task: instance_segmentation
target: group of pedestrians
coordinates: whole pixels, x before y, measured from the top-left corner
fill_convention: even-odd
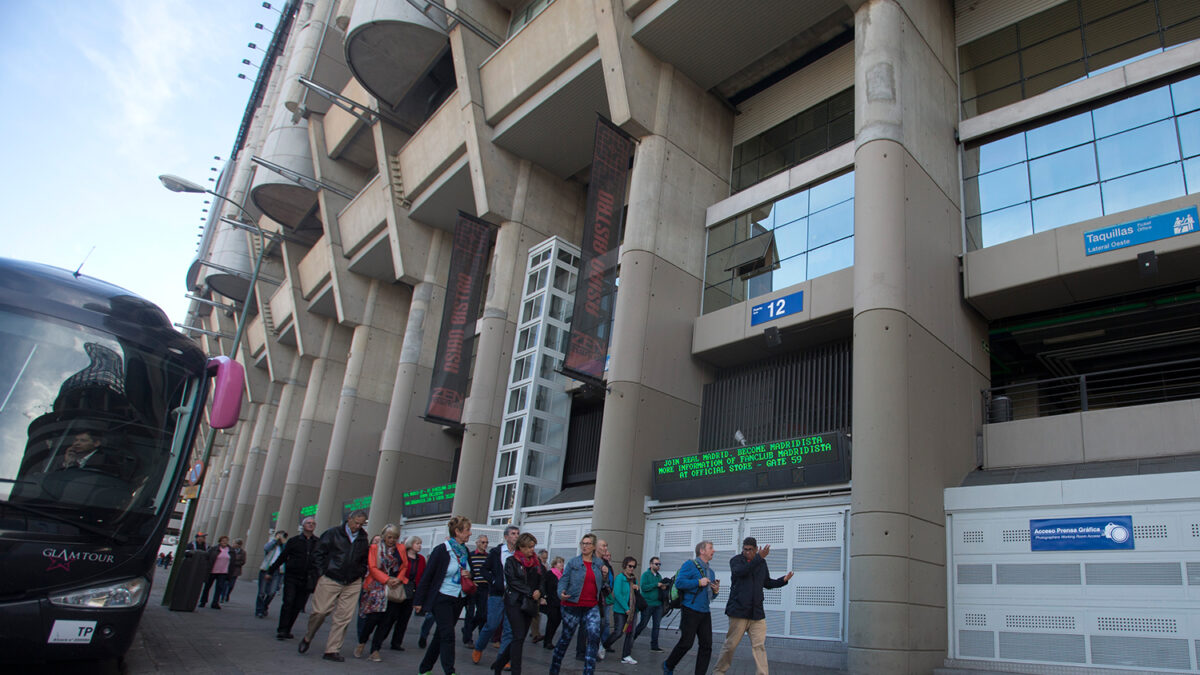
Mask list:
[[[221,609],[220,603],[227,602],[230,595],[246,561],[246,553],[243,547],[244,543],[242,539],[238,539],[230,546],[228,535],[219,537],[217,545],[208,546],[206,533],[198,532],[185,550],[192,555],[202,555],[202,564],[208,569],[199,602],[200,607],[210,606],[213,609]],[[212,593],[212,600],[209,606],[210,590]]]
[[[680,600],[680,638],[661,665],[664,675],[669,675],[698,641],[695,674],[706,674],[712,655],[711,603],[722,590],[711,564],[715,551],[711,540],[697,543],[694,558],[684,563],[672,579],[663,579],[660,559],[654,556],[639,577],[637,558],[627,555],[614,570],[607,543],[589,532],[580,539],[579,554],[568,560],[536,552],[537,537],[512,525],[505,528],[502,542],[489,549],[488,536],[481,534],[468,551],[472,522],[461,515],[448,520],[445,541],[434,543],[426,559],[419,536],[401,540],[399,527],[389,524],[372,540],[365,530],[366,512],[356,511],[317,537],[315,519],[305,517],[295,538],[280,530],[265,544],[255,614],[263,619],[281,586],[284,594],[275,637],[280,640],[293,639],[292,627],[311,596],[312,606],[298,652],[306,654],[325,620],[332,618],[322,657],[339,663],[346,630],[357,614],[357,645],[353,655],[378,661],[390,634],[390,648],[400,651],[411,615],[425,616],[418,645],[425,650],[418,672],[430,673],[439,661],[446,675],[455,673],[456,622],[465,615],[461,635],[474,663],[480,663],[489,642],[496,641],[498,652],[488,667],[498,675],[507,670],[520,675],[527,636],[552,652],[549,674],[557,675],[577,633],[576,658],[583,662],[583,675],[593,675],[596,663],[621,642],[621,663],[633,665],[632,645],[649,625],[651,652],[661,652],[658,635],[673,583]],[[714,673],[725,674],[741,638],[749,634],[757,673],[766,675],[764,590],[786,585],[793,573],[771,579],[766,562],[771,549],[748,537],[729,565],[732,584],[725,608],[730,624]],[[240,540],[229,546],[227,536],[209,548],[202,532],[188,548],[203,553],[210,562],[210,574],[201,598],[201,607],[214,584],[213,608],[228,597],[229,579],[246,561]],[[540,629],[542,613],[546,615],[545,631]]]

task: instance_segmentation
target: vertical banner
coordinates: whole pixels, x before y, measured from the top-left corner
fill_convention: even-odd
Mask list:
[[[470,346],[490,252],[495,234],[495,226],[459,211],[455,227],[444,307],[430,391],[430,396],[425,417],[428,421],[455,426],[460,425],[471,365]]]
[[[626,186],[635,139],[608,121],[598,116],[595,130],[593,159],[586,208],[580,267],[568,348],[562,372],[570,377],[586,382],[598,383],[602,381],[609,343],[616,288],[615,282],[618,250]]]

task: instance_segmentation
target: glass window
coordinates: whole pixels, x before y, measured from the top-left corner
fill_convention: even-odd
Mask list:
[[[566,267],[560,266],[555,266],[554,288],[566,293],[571,294],[575,292],[576,284],[576,273]]]
[[[1096,144],[1101,179],[1109,179],[1129,174],[1179,159],[1179,142],[1175,125],[1171,119],[1152,124],[1099,140]]]
[[[531,423],[530,442],[541,444],[546,444],[548,422],[543,418],[534,416]]]
[[[853,88],[851,87],[803,111],[760,134],[735,146],[733,156],[732,191],[736,192],[849,141],[853,140]],[[772,216],[769,210],[761,214],[764,218]],[[778,225],[791,220],[777,220]]]
[[[552,318],[567,324],[571,323],[573,302],[569,299],[555,294],[551,296],[549,315]]]
[[[522,503],[522,507],[527,507],[541,505],[554,496],[556,492],[550,488],[530,484],[526,484],[523,488]]]
[[[1091,112],[1088,112],[1044,125],[1025,133],[1023,142],[1021,134],[996,142],[1000,145],[1027,145],[1029,158],[1034,158],[1092,141],[1095,137],[1093,129]],[[1016,157],[1018,161],[1025,157]]]
[[[528,295],[538,290],[543,289],[546,285],[548,274],[547,268],[541,268],[530,273],[528,277],[528,281],[525,293]]]
[[[1090,219],[1103,215],[1099,185],[1094,184],[1039,199],[1033,201],[1033,215],[1035,226],[1035,231],[1039,232],[1056,228],[1062,225]]]
[[[1116,68],[1171,47],[1200,37],[1197,3],[1189,0],[1069,0],[959,47],[960,87],[964,117],[977,115],[1072,82]],[[1115,127],[1126,129],[1136,123],[1126,120],[1114,120]],[[1125,110],[1123,113],[1146,114],[1153,105],[1139,111]],[[1107,135],[1098,128],[1096,133]]]
[[[808,270],[810,278],[819,276],[851,266],[853,262],[853,237],[847,238],[813,250],[808,253]]]
[[[1088,144],[1029,161],[1029,170],[1032,196],[1037,198],[1085,185],[1097,182],[1096,158],[1094,147]]]
[[[709,229],[709,253],[706,260],[703,311],[707,313],[775,290],[779,290],[848,265],[852,259],[852,239],[854,224],[854,172],[847,172],[742,214]],[[751,241],[748,235],[769,233],[779,265],[764,265],[762,272],[749,277],[750,270],[741,278],[731,269],[742,251],[743,242]],[[849,242],[821,253],[814,268],[812,250],[849,238]],[[850,255],[845,254],[845,246],[850,248]],[[737,242],[723,248],[716,246]]]
[[[540,324],[535,324],[521,330],[518,336],[517,349],[518,353],[532,348],[537,345],[538,332]]]
[[[558,375],[557,371],[559,368],[559,360],[550,355],[542,355],[539,370],[539,376],[545,379],[553,379]]]
[[[1195,112],[1181,116],[1177,119],[1181,150],[1185,158],[1200,155],[1200,112]]]
[[[1113,213],[1135,208],[1143,205],[1185,195],[1181,165],[1177,163],[1101,183],[1101,187],[1106,213]]]
[[[529,378],[531,372],[533,356],[525,356],[514,361],[513,370],[512,383],[516,383]]]
[[[524,410],[527,404],[527,393],[528,387],[524,386],[510,390],[509,396],[509,400],[506,412],[513,413]]]
[[[504,477],[514,475],[516,471],[516,463],[517,451],[514,450],[501,453],[498,459],[496,477]]]
[[[521,323],[526,323],[533,320],[541,318],[541,316],[544,294],[539,294],[533,298],[526,300],[523,306],[521,318]]]
[[[506,445],[520,442],[523,425],[523,418],[518,417],[510,419],[506,421],[502,438],[502,443]]]
[[[1127,98],[1098,108],[1092,111],[1096,137],[1101,138],[1146,124],[1167,118],[1172,116],[1173,110],[1168,86],[1157,89]]]
[[[513,509],[515,498],[515,493],[516,487],[514,483],[497,484],[494,489],[495,495],[493,503],[493,510],[498,511]]]

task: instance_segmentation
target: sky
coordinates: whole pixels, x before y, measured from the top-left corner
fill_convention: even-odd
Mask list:
[[[183,322],[187,309],[185,275],[196,254],[206,195],[172,193],[160,185],[158,174],[175,174],[209,187],[231,153],[263,52],[248,48],[250,41],[265,49],[280,15],[257,0],[80,0],[36,1],[0,0],[0,85],[6,104],[0,107],[0,136],[4,150],[0,168],[0,256],[45,263],[73,271],[83,263],[82,273],[123,287],[161,306],[174,322]]]

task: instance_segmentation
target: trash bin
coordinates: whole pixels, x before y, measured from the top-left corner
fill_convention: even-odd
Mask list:
[[[194,611],[207,576],[206,562],[207,558],[201,552],[191,551],[186,551],[184,560],[180,563],[180,571],[176,579],[169,609],[173,611]]]

